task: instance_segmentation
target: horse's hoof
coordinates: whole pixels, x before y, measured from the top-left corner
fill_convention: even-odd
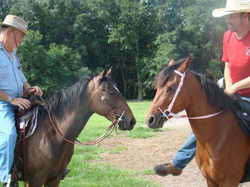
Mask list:
[[[164,164],[156,165],[154,168],[154,170],[156,174],[161,176],[165,176],[169,174],[172,174],[173,176],[177,176],[181,174],[182,172],[182,170],[178,169],[170,163],[168,163]]]

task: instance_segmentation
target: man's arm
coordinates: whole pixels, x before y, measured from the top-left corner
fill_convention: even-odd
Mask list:
[[[4,101],[9,101],[9,95],[1,90],[0,91],[0,99]]]
[[[231,78],[230,75],[229,67],[230,65],[227,61],[225,64],[224,74],[226,86],[225,93],[229,95],[230,96],[232,96],[239,90],[247,88],[250,88],[250,76],[236,83],[233,83]]]
[[[9,102],[13,105],[15,105],[21,108],[22,109],[27,108],[25,109],[29,108],[30,104],[31,103],[27,100],[22,98],[13,98],[11,99],[13,100],[9,101],[9,95],[3,91],[1,89],[0,91],[0,98],[1,100]]]

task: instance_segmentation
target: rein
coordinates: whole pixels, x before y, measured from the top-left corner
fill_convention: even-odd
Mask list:
[[[111,124],[106,130],[103,135],[96,139],[91,141],[85,142],[84,143],[77,140],[76,141],[76,142],[71,141],[65,138],[61,133],[58,128],[54,124],[48,109],[46,106],[44,101],[42,97],[40,95],[40,98],[43,103],[45,108],[46,108],[49,118],[50,121],[52,125],[55,130],[59,135],[59,136],[67,142],[76,145],[94,145],[101,142],[103,140],[110,135],[117,126],[120,121],[122,121],[122,118],[125,112],[124,110],[121,115],[120,115],[113,111],[107,99],[102,93],[100,89],[97,84],[95,77],[94,78],[95,85],[98,91],[100,96],[101,96],[101,99],[109,109],[112,112],[113,116],[113,120]]]
[[[165,118],[169,119],[169,117],[178,118],[182,118],[188,117],[188,120],[189,119],[204,119],[213,117],[223,112],[224,111],[221,111],[214,113],[206,115],[194,117],[189,117],[187,116],[189,115],[179,115],[171,112],[171,111],[173,107],[177,97],[183,85],[185,76],[186,75],[186,71],[183,73],[182,73],[177,70],[175,70],[173,71],[181,77],[181,79],[178,86],[174,96],[171,102],[166,110],[162,111],[161,108],[158,108],[162,114],[162,117]],[[167,113],[168,111],[168,115]]]

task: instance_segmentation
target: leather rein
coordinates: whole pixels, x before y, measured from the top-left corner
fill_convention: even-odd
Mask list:
[[[96,81],[96,80],[95,76],[94,79],[95,85],[97,89],[99,94],[101,97],[101,99],[111,112],[112,112],[113,116],[113,120],[111,124],[106,130],[103,135],[98,138],[95,140],[90,141],[86,142],[81,142],[77,140],[76,141],[76,142],[71,141],[67,139],[63,136],[59,130],[55,125],[52,120],[51,116],[47,107],[46,106],[44,101],[42,97],[40,96],[41,101],[43,102],[44,106],[46,109],[48,113],[49,119],[51,124],[55,130],[59,135],[59,136],[67,142],[76,145],[94,145],[99,143],[103,140],[110,135],[117,126],[120,121],[122,121],[122,118],[125,112],[124,110],[121,115],[117,114],[114,110],[113,111],[107,99],[102,93]]]
[[[179,115],[171,112],[171,111],[173,107],[177,97],[181,89],[184,82],[185,74],[186,76],[186,71],[183,73],[182,73],[177,70],[175,70],[173,71],[181,77],[181,79],[178,86],[174,96],[171,102],[166,110],[162,111],[161,108],[158,108],[162,114],[162,117],[165,118],[169,119],[169,115],[170,116],[174,118],[182,118],[188,117],[188,120],[189,119],[204,119],[213,117],[223,112],[224,111],[221,111],[214,113],[206,115],[194,117],[189,117],[187,116],[189,115]]]

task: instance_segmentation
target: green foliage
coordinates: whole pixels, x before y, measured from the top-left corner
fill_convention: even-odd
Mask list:
[[[27,32],[31,39],[31,41],[25,40],[23,45],[20,48],[20,57],[26,77],[31,85],[39,85],[42,89],[47,94],[59,89],[70,86],[74,83],[78,81],[85,74],[89,74],[88,68],[82,67],[80,61],[80,55],[77,53],[73,53],[71,48],[63,45],[57,45],[54,43],[50,44],[48,51],[41,44],[42,39],[42,35],[37,31],[31,31]]]
[[[113,67],[113,80],[127,99],[151,99],[154,95],[153,83],[154,77],[162,68],[166,66],[171,58],[178,60],[191,54],[194,58],[190,69],[203,73],[208,69],[218,78],[222,76],[218,69],[222,54],[222,38],[226,28],[223,18],[213,18],[211,14],[214,8],[225,7],[225,0],[169,0],[165,1],[159,0],[146,1],[128,0],[16,0],[4,1],[0,0],[0,21],[4,18],[6,14],[18,15],[28,22],[31,41],[25,41],[20,51],[21,61],[29,83],[33,85],[39,85],[46,95],[55,90],[72,85],[85,74],[92,74],[99,73],[99,67],[103,68],[108,64]]]

